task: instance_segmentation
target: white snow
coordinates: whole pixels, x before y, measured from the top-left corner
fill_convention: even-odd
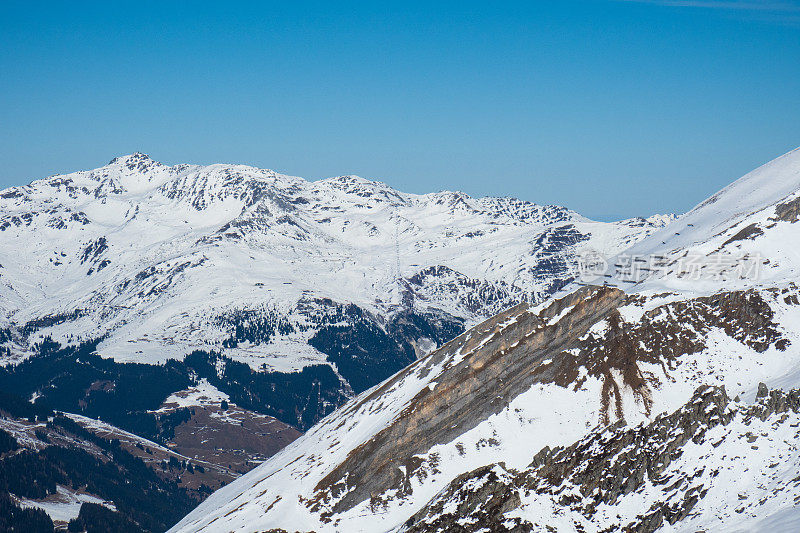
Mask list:
[[[209,383],[207,379],[203,378],[195,385],[185,390],[171,394],[163,403],[159,411],[190,407],[213,406],[219,406],[222,401],[230,401],[229,395],[220,391],[215,387]]]
[[[620,288],[633,292],[677,292],[686,291],[693,294],[710,294],[722,288],[730,290],[758,285],[767,286],[798,279],[800,275],[800,248],[789,243],[797,242],[796,224],[774,219],[777,204],[795,200],[800,194],[800,147],[752,171],[697,206],[668,226],[654,233],[623,252],[624,256],[644,259],[662,255],[670,266],[667,272],[652,273],[644,282],[632,285],[616,282]],[[688,275],[681,277],[680,260],[687,257],[696,258],[706,271],[697,280]],[[763,233],[726,244],[729,240],[753,223]],[[731,263],[719,280],[712,274],[712,270]],[[608,274],[617,276],[613,265],[620,260],[619,256],[610,260]],[[685,271],[698,266],[685,264]]]
[[[472,198],[461,193],[447,192],[420,195],[399,192],[382,183],[347,175],[315,182],[241,165],[162,165],[141,154],[131,154],[98,169],[55,176],[1,192],[0,209],[0,323],[22,325],[44,316],[66,317],[39,328],[21,346],[13,345],[12,363],[24,357],[33,343],[47,336],[65,344],[105,336],[97,351],[120,361],[158,363],[181,358],[193,350],[218,350],[257,369],[295,371],[326,358],[307,344],[316,327],[309,319],[327,312],[317,299],[355,304],[380,316],[392,315],[402,295],[398,277],[407,278],[438,265],[453,269],[416,286],[415,310],[440,309],[473,324],[503,309],[526,294],[540,299],[549,283],[570,273],[542,271],[540,267],[554,257],[536,242],[549,242],[552,231],[569,225],[589,240],[563,247],[554,254],[572,267],[578,248],[592,247],[613,255],[671,221],[669,216],[609,223],[591,221],[565,208],[539,205],[510,198]],[[222,317],[241,310],[273,312],[296,327],[293,333],[278,333],[268,342],[225,349],[221,344],[230,334],[220,322]],[[471,287],[474,280],[489,294],[498,293],[494,300]]]
[[[426,387],[435,387],[442,368],[463,362],[470,354],[457,351],[422,377],[427,358],[412,364],[412,371],[375,398],[367,400],[377,387],[358,396],[265,463],[210,497],[171,531],[215,531],[267,529],[272,527],[322,531],[386,531],[399,526],[459,474],[490,463],[503,461],[511,468],[523,467],[544,445],[570,444],[599,424],[601,382],[590,376],[578,390],[539,383],[514,399],[502,410],[445,445],[435,446],[420,456],[425,466],[435,457],[438,473],[431,468],[423,482],[412,478],[413,492],[403,498],[391,493],[380,495],[388,500],[387,506],[376,511],[364,502],[326,522],[301,502],[314,496],[314,486],[356,448],[395,420],[411,398]],[[679,408],[701,384],[724,385],[730,395],[752,395],[760,381],[787,388],[800,386],[800,306],[785,303],[783,290],[797,295],[796,283],[800,259],[787,243],[800,242],[800,223],[780,222],[768,228],[776,204],[800,191],[800,151],[794,151],[751,173],[691,211],[676,222],[633,247],[630,253],[663,254],[676,259],[691,248],[713,257],[733,233],[758,220],[764,234],[738,243],[747,254],[762,249],[773,264],[762,278],[689,280],[666,274],[633,287],[621,286],[639,299],[621,308],[622,319],[630,323],[640,321],[646,312],[661,308],[651,320],[670,320],[665,305],[739,287],[756,289],[772,308],[776,325],[790,343],[784,352],[772,347],[761,354],[716,328],[706,335],[706,349],[683,357],[675,368],[644,364],[639,367],[659,383],[652,388],[653,407],[649,417],[618,376],[614,377],[623,394],[623,411],[629,425],[647,421],[658,414]],[[718,449],[692,445],[671,468],[720,467],[719,478],[708,482],[709,495],[698,504],[698,512],[674,529],[678,531],[715,530],[755,530],[770,525],[797,524],[799,515],[792,510],[796,489],[785,490],[765,503],[758,503],[781,483],[786,484],[800,468],[796,424],[784,424],[770,434],[773,420],[757,421],[745,429],[740,419],[729,427],[715,429],[733,435]],[[557,515],[554,504],[544,499],[530,499],[517,512],[523,517],[543,519],[560,531],[573,531],[573,515]],[[639,514],[660,492],[649,485],[645,490],[625,496],[618,506],[601,510],[609,520]],[[739,437],[747,431],[767,435],[755,450]],[[600,319],[586,335],[602,336],[607,330],[608,322]],[[735,512],[739,496],[731,491],[747,492],[745,511]],[[444,196],[444,200],[465,210],[457,195]],[[780,472],[768,465],[778,461]],[[531,309],[536,312],[546,307],[546,303]],[[582,367],[579,376],[588,376]]]
[[[63,486],[57,484],[57,493],[41,500],[33,500],[20,498],[17,503],[22,508],[38,508],[46,512],[54,522],[68,522],[78,516],[81,506],[84,502],[98,504],[116,512],[116,508],[112,502],[106,501],[93,495],[74,491]]]

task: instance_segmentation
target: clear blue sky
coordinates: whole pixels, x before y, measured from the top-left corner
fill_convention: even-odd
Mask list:
[[[409,193],[460,189],[472,195],[511,195],[540,203],[562,204],[599,219],[683,211],[755,166],[800,145],[800,1],[659,1],[435,2],[405,2],[366,7],[362,3],[112,2],[4,2],[0,3],[0,187],[11,186],[56,173],[97,167],[118,155],[140,150],[165,163],[242,162],[312,179],[350,173],[381,180]]]

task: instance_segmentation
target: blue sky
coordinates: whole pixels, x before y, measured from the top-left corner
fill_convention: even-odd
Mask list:
[[[596,1],[387,3],[365,7],[362,3],[244,2],[5,2],[0,7],[0,187],[11,186],[56,173],[97,167],[118,155],[140,150],[165,163],[242,162],[312,179],[350,173],[381,180],[407,192],[462,190],[473,195],[510,195],[541,203],[562,204],[599,219],[684,211],[740,175],[800,144],[800,1]]]

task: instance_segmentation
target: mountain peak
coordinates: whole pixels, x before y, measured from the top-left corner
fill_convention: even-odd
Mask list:
[[[322,179],[317,181],[317,183],[326,184],[347,188],[353,188],[351,187],[362,188],[366,187],[375,188],[390,188],[386,183],[380,181],[372,180],[356,175],[341,175]]]
[[[124,165],[128,166],[132,165],[137,166],[141,164],[159,164],[146,154],[137,151],[130,154],[116,157],[109,161],[108,165]]]

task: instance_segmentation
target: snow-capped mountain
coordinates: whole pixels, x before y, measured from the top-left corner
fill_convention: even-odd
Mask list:
[[[216,351],[257,370],[294,372],[313,364],[331,365],[356,393],[370,386],[479,321],[521,301],[538,301],[572,280],[577,253],[586,246],[613,255],[672,221],[669,215],[611,223],[593,222],[563,207],[541,206],[511,198],[471,198],[455,191],[420,195],[401,193],[384,184],[349,175],[313,182],[243,165],[164,165],[136,152],[94,170],[56,176],[0,192],[0,339],[4,363],[16,362],[36,352],[34,345],[47,337],[63,345],[101,339],[96,352],[119,362],[162,364],[168,359],[181,359],[194,350]],[[355,325],[359,338],[342,339],[342,325]],[[385,360],[368,359],[374,345],[381,345]]]
[[[675,223],[624,251],[622,255],[611,260],[605,277],[596,279],[622,286],[633,292],[655,290],[713,292],[723,286],[729,289],[757,286],[773,286],[800,278],[800,251],[795,244],[797,236],[795,223],[800,215],[800,194],[797,187],[800,182],[800,149],[796,149],[756,169],[706,200],[678,219]]]
[[[613,258],[590,287],[571,285],[538,305],[523,303],[490,318],[347,403],[259,467],[211,496],[172,531],[248,531],[278,528],[290,531],[490,530],[495,531],[663,531],[729,530],[799,522],[792,510],[797,497],[797,393],[766,393],[764,384],[786,390],[800,387],[800,258],[792,248],[800,239],[800,150],[795,150],[752,172],[658,232]],[[755,482],[739,483],[742,473]]]

